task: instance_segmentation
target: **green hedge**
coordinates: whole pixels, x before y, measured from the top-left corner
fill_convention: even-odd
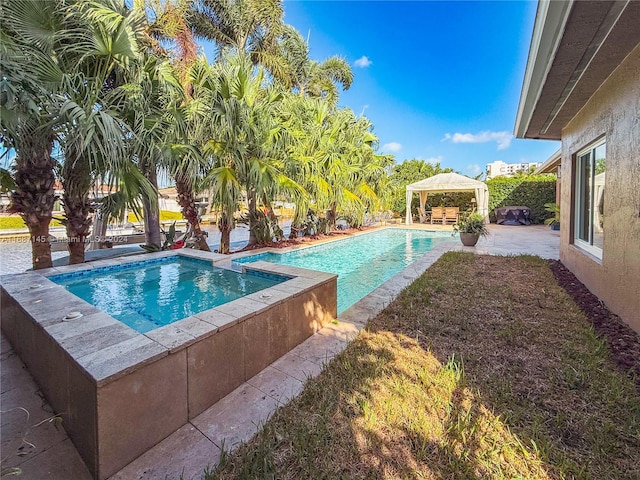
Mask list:
[[[497,177],[486,181],[489,192],[489,205],[490,221],[495,222],[494,209],[503,206],[528,206],[531,210],[533,223],[540,224],[547,218],[554,215],[545,211],[544,203],[556,202],[556,175],[529,175],[513,177]]]

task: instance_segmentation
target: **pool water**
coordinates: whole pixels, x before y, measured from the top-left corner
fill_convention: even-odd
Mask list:
[[[243,258],[235,261],[237,263],[247,263],[260,260],[338,274],[338,313],[342,312],[381,285],[439,243],[452,240],[451,233],[443,232],[432,232],[408,229],[388,229],[286,253],[265,253]]]
[[[181,257],[166,257],[166,258],[52,276],[48,279],[64,286],[67,290],[139,332],[144,333],[282,282],[291,277],[252,271],[241,273],[215,267],[208,261]]]

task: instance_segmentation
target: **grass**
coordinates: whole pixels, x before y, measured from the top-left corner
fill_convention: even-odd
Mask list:
[[[11,216],[0,216],[0,230],[17,229],[22,229],[27,227],[22,218],[23,217],[13,215]],[[61,226],[62,224],[59,220],[53,219],[50,224],[50,226]]]
[[[181,212],[176,212],[164,210],[160,210],[160,221],[181,220],[184,218]],[[128,215],[128,222],[134,223],[142,221],[142,217],[138,217],[135,213],[130,212]]]
[[[383,479],[636,479],[640,478],[640,398],[632,381],[612,364],[605,341],[598,337],[568,295],[559,287],[545,260],[526,256],[510,258],[448,253],[407,289],[368,326],[318,377],[309,381],[300,396],[276,412],[254,439],[234,452],[224,454],[217,469],[204,475],[208,479],[244,478]]]

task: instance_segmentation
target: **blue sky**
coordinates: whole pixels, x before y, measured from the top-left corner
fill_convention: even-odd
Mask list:
[[[512,135],[537,4],[533,1],[461,2],[405,1],[323,1],[285,0],[285,22],[294,25],[309,41],[312,59],[321,60],[333,55],[340,55],[350,63],[354,72],[354,81],[349,91],[341,93],[339,105],[352,108],[356,114],[364,113],[373,123],[383,152],[394,154],[397,162],[413,158],[435,161],[468,175],[475,175],[485,170],[486,164],[499,159],[508,163],[544,161],[560,146],[559,142],[514,139]]]

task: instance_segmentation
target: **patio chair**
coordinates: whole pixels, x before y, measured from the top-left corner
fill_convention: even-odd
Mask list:
[[[444,209],[440,207],[433,207],[431,213],[431,224],[438,223],[444,224]]]
[[[443,224],[448,224],[449,222],[453,223],[457,223],[459,219],[459,207],[446,207],[444,213]]]

